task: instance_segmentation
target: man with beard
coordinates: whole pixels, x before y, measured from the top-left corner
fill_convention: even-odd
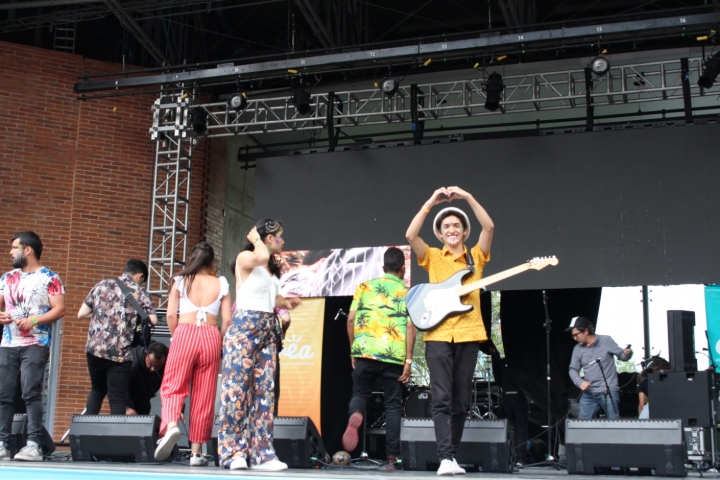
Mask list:
[[[28,231],[16,234],[12,239],[10,254],[13,260],[13,270],[4,274],[0,279],[0,324],[4,325],[0,353],[0,461],[9,459],[9,443],[14,412],[14,398],[17,382],[20,377],[22,396],[27,408],[28,434],[27,445],[15,455],[14,460],[33,461],[42,461],[43,415],[42,395],[44,374],[49,355],[52,324],[65,314],[64,289],[59,276],[39,263],[44,246],[36,233]]]

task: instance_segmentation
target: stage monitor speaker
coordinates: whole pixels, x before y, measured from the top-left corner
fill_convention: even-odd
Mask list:
[[[323,442],[315,425],[309,417],[275,417],[274,422],[274,434],[273,445],[279,459],[292,468],[312,468],[316,459],[325,461],[326,452]]]
[[[73,461],[104,461],[130,463],[154,462],[154,452],[157,444],[160,419],[156,416],[84,415],[73,415],[70,426],[70,444]]]
[[[691,311],[671,311],[667,311],[668,329],[669,351],[669,359],[672,372],[684,372],[697,371],[697,361],[695,355],[695,342],[694,337],[695,317],[695,313]]]
[[[568,473],[588,475],[601,474],[677,476],[686,476],[684,462],[686,453],[683,443],[683,429],[681,420],[588,420],[568,419],[566,423],[565,440]]]
[[[500,420],[466,420],[462,439],[455,458],[459,464],[478,471],[512,473],[514,466],[512,439],[507,419]],[[401,432],[401,449],[403,461],[403,469],[408,470],[435,470],[439,465],[433,419],[423,419],[403,418]]]
[[[9,445],[10,454],[11,458],[23,448],[27,443],[27,414],[14,414]],[[55,450],[55,444],[52,438],[45,428],[43,427],[42,451],[44,456],[51,455]]]
[[[686,372],[652,373],[648,375],[648,398],[652,400],[649,410],[651,419],[681,419],[684,428],[705,427],[712,427],[711,403],[713,374],[708,371],[697,371],[695,372]]]

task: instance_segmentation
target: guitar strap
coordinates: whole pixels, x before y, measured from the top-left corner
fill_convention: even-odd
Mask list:
[[[466,260],[467,265],[471,272],[471,274],[475,274],[475,269],[474,260],[471,253],[470,249],[467,249]]]

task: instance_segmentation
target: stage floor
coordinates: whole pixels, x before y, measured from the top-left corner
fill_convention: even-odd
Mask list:
[[[38,463],[0,462],[0,480],[68,480],[72,479],[103,480],[123,480],[127,479],[140,480],[212,480],[224,476],[238,476],[249,479],[281,478],[291,480],[324,479],[328,480],[371,479],[425,479],[438,478],[434,471],[412,471],[388,472],[360,467],[353,467],[322,469],[292,469],[282,472],[229,471],[210,465],[206,467],[192,467],[175,464],[131,464],[109,463],[75,463],[70,460],[61,460]],[[561,478],[568,480],[568,473],[564,470],[557,470],[551,467],[527,467],[515,471],[513,474],[497,473],[469,473],[464,477],[473,477],[487,479],[507,479],[510,475],[522,480],[529,479],[553,480]],[[573,475],[571,479],[618,479],[620,475],[608,476],[589,476]],[[720,474],[704,472],[702,477],[711,478],[720,478]],[[701,478],[697,472],[688,472],[688,477]]]

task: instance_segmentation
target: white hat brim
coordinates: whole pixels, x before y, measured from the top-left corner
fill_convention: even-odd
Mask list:
[[[447,207],[438,212],[432,224],[435,235],[438,240],[443,241],[442,237],[440,233],[436,228],[437,221],[444,213],[450,211],[459,216],[463,217],[467,226],[467,227],[464,233],[463,240],[464,241],[468,238],[471,228],[470,222],[468,216],[463,211],[458,208],[454,207]]]

